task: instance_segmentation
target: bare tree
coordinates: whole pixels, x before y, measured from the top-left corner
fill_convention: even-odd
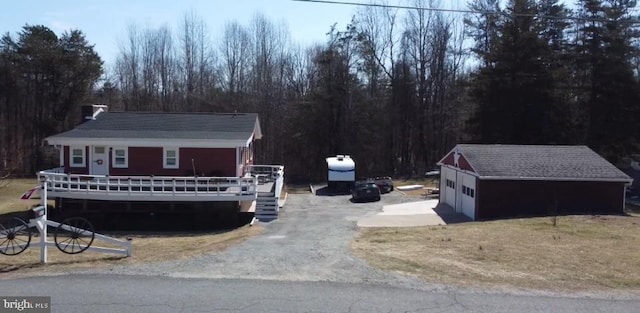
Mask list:
[[[140,31],[134,24],[129,27],[128,39],[120,48],[120,53],[117,58],[115,71],[118,84],[121,91],[125,110],[164,111],[172,111],[177,109],[175,87],[178,81],[176,67],[175,55],[173,48],[171,30],[165,25],[156,29],[148,28]]]
[[[433,2],[426,3],[423,1],[415,0],[414,5],[417,9],[408,12],[405,21],[405,30],[403,38],[408,53],[411,58],[413,70],[415,74],[416,86],[417,88],[414,129],[415,128],[411,141],[415,157],[414,163],[412,167],[414,172],[423,172],[426,164],[430,161],[427,157],[427,147],[432,143],[428,141],[428,118],[433,110],[430,94],[431,83],[429,70],[434,57],[433,53],[432,38],[432,27],[437,14],[429,10],[425,10],[433,5]]]
[[[215,59],[215,54],[211,48],[209,36],[206,25],[203,20],[196,15],[195,12],[186,13],[181,24],[179,40],[180,42],[179,65],[182,75],[182,84],[186,106],[184,109],[191,111],[197,111],[205,108],[213,102],[208,97],[215,84],[215,69],[214,65]]]
[[[261,14],[256,14],[250,22],[251,54],[251,84],[253,100],[249,108],[255,110],[260,113],[263,130],[277,136],[282,132],[283,108],[286,104],[284,88],[286,81],[285,73],[288,54],[287,49],[289,45],[289,34],[284,24],[275,24]],[[267,159],[273,158],[277,153],[281,153],[277,146],[278,142],[274,140],[259,143],[257,153],[260,158]]]
[[[463,38],[459,29],[460,23],[453,18],[440,12],[435,12],[427,9],[440,5],[437,1],[423,1],[415,0],[414,5],[417,9],[408,12],[405,20],[404,45],[411,60],[412,70],[415,76],[416,88],[416,105],[414,109],[414,119],[411,143],[412,149],[415,153],[415,158],[412,166],[415,172],[420,173],[424,171],[426,167],[434,166],[439,157],[450,147],[451,125],[454,125],[455,114],[451,114],[453,107],[452,101],[457,95],[452,93],[451,89],[455,84],[463,63],[462,50]],[[455,34],[457,38],[451,38]]]
[[[173,48],[173,41],[171,32],[168,26],[163,26],[157,30],[155,38],[156,38],[155,44],[156,56],[154,63],[159,80],[158,85],[160,97],[160,105],[163,111],[177,111],[176,96],[172,89],[176,83],[176,67],[175,54]]]
[[[141,89],[139,77],[140,69],[140,59],[139,32],[137,27],[133,24],[128,26],[128,37],[126,41],[120,44],[120,53],[116,61],[116,68],[120,89],[122,93],[122,99],[125,110],[139,110],[140,98],[140,89]]]
[[[221,71],[223,76],[222,85],[229,94],[229,105],[236,110],[245,111],[241,106],[242,102],[242,94],[246,92],[250,57],[249,53],[251,44],[248,31],[241,25],[237,22],[229,22],[225,26],[220,48],[222,67]]]
[[[368,62],[375,63],[384,73],[389,79],[393,79],[393,73],[395,57],[394,53],[400,37],[399,32],[400,30],[397,24],[399,11],[388,7],[381,7],[367,6],[360,10],[356,16],[358,32],[361,37],[363,53],[363,57],[372,59]],[[380,4],[386,4],[386,2],[380,2]]]
[[[368,93],[377,109],[386,112],[388,116],[382,122],[386,130],[383,140],[385,153],[380,155],[378,159],[383,160],[384,172],[395,172],[397,167],[399,141],[406,140],[400,133],[400,129],[404,127],[401,110],[403,105],[387,97],[389,92],[393,93],[394,89],[396,60],[395,56],[396,48],[399,42],[401,28],[398,24],[399,13],[397,9],[368,6],[358,12],[356,17],[358,32],[358,38],[360,42],[360,52],[368,85]]]

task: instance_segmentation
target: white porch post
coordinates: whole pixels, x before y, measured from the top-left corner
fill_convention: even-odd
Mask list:
[[[240,153],[241,149],[240,147],[236,147],[236,175],[239,177],[243,176],[242,175],[242,166],[244,165],[243,163],[241,167],[240,164],[241,166],[240,159]]]
[[[40,233],[40,263],[47,263],[47,242],[46,244],[47,236],[47,226],[46,222],[47,218],[47,197],[48,199],[47,190],[47,180],[46,176],[42,176],[41,185],[42,192],[41,195],[41,204],[44,208],[44,215],[38,219],[38,223],[37,227]]]
[[[64,157],[65,159],[64,150],[64,146],[60,146],[59,151],[59,165],[60,167],[64,167],[65,162]]]

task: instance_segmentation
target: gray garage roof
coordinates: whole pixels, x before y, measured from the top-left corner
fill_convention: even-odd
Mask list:
[[[135,139],[179,139],[212,140],[248,140],[255,133],[256,140],[262,136],[257,114],[253,113],[220,114],[206,113],[152,113],[130,112],[106,112],[98,115],[96,119],[88,121],[69,131],[49,137],[47,141],[53,141],[61,139],[85,139],[112,138]]]
[[[631,181],[631,178],[592,150],[586,146],[523,145],[494,145],[460,144],[457,147],[461,153],[468,161],[481,178],[542,179],[594,180],[611,181]]]

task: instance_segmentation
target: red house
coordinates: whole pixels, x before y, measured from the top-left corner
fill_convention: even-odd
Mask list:
[[[47,143],[54,146],[60,151],[60,167],[39,172],[39,177],[46,182],[48,196],[57,200],[57,207],[65,209],[72,207],[99,207],[103,210],[112,210],[114,200],[129,210],[133,207],[162,207],[158,203],[171,204],[171,208],[191,202],[196,207],[222,207],[235,209],[239,212],[252,212],[260,195],[262,203],[258,203],[256,215],[268,215],[274,218],[277,213],[277,200],[283,184],[283,166],[254,166],[254,141],[263,138],[258,117],[255,113],[216,114],[210,113],[165,113],[107,112],[107,107],[94,105],[83,109],[84,121],[74,129],[46,138]]]

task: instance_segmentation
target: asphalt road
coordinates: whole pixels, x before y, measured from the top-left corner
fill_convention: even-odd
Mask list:
[[[145,312],[163,313],[196,312],[290,312],[294,313],[311,312],[364,312],[368,313],[419,312],[579,312],[583,313],[600,312],[637,312],[640,305],[639,300],[617,300],[520,295],[510,295],[461,291],[454,289],[423,291],[379,285],[350,284],[321,282],[285,282],[258,280],[195,279],[143,276],[94,275],[70,275],[0,281],[0,295],[34,295],[52,296],[52,312],[74,313],[79,312],[107,313],[122,312],[140,313]]]

